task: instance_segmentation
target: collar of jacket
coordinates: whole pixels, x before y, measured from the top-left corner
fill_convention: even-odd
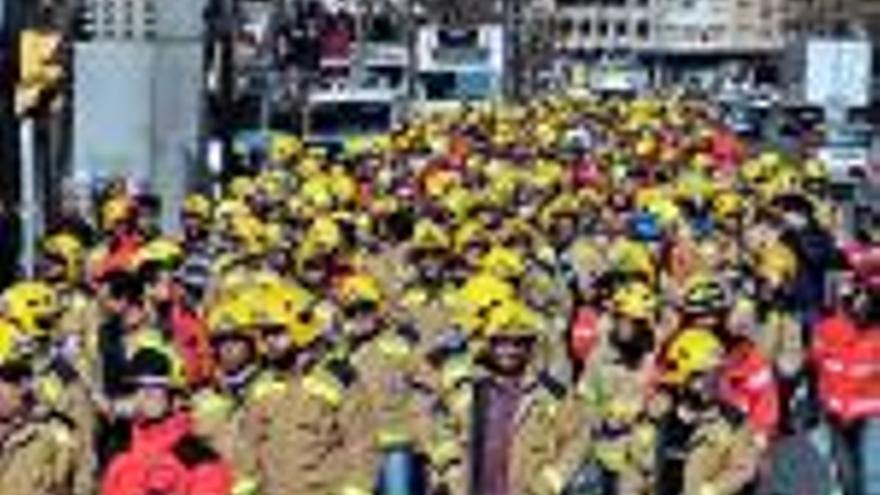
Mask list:
[[[260,374],[258,367],[254,364],[250,364],[235,374],[223,377],[222,381],[224,388],[230,392],[234,396],[239,399],[244,399],[250,386],[257,378]]]
[[[134,425],[132,440],[132,450],[141,452],[146,451],[158,452],[170,450],[180,439],[191,431],[192,421],[188,414],[181,412],[177,412],[162,420],[154,422],[140,421]]]
[[[564,382],[555,377],[547,370],[534,365],[525,372],[519,381],[521,390],[523,391],[522,404],[528,404],[538,399],[542,396],[548,397],[556,401],[561,400],[567,393],[567,388]],[[476,372],[474,382],[481,383],[498,378],[483,367],[479,367],[481,368]]]

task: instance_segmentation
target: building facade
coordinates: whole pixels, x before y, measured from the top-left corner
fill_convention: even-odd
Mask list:
[[[755,80],[757,68],[779,53],[784,45],[785,0],[554,0],[558,50],[566,61],[584,60],[590,62],[612,54],[628,56],[643,63],[655,83],[678,82],[696,75],[700,86],[713,85],[720,74]]]
[[[656,45],[657,26],[655,13],[659,0],[556,0],[554,12],[558,36],[558,47],[565,51],[577,52],[618,51],[622,50],[633,51],[649,50]]]
[[[780,0],[669,0],[656,12],[660,31],[657,39],[659,50],[676,53],[757,53],[778,51],[783,45],[783,34],[784,2]]]

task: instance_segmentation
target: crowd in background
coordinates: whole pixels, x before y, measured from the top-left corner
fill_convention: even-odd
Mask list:
[[[228,181],[219,197],[193,193],[180,212],[181,232],[161,232],[156,198],[118,182],[102,192],[94,218],[57,226],[43,241],[37,277],[14,282],[3,294],[0,312],[0,490],[5,495],[165,495],[546,494],[689,495],[878,493],[872,453],[872,418],[880,414],[880,250],[876,217],[849,229],[823,164],[809,156],[753,149],[724,127],[711,103],[679,99],[585,100],[550,98],[532,103],[471,108],[405,123],[382,137],[354,139],[334,156],[283,135],[272,140],[260,171]]]

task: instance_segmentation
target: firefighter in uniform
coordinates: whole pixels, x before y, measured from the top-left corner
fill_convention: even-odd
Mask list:
[[[85,257],[85,248],[80,240],[71,233],[62,232],[50,236],[43,243],[41,266],[41,278],[56,290],[61,311],[57,324],[58,331],[65,346],[76,359],[74,364],[81,375],[96,381],[98,376],[97,365],[97,348],[96,329],[100,326],[101,312],[92,295],[85,286],[83,276]]]
[[[102,477],[101,495],[150,495],[158,493],[171,493],[183,495],[230,495],[232,486],[232,477],[229,467],[205,441],[194,434],[192,419],[186,408],[182,365],[170,347],[158,348],[143,348],[137,351],[129,363],[129,381],[134,390],[133,397],[131,440],[125,450],[114,457]]]
[[[76,437],[69,424],[62,416],[50,413],[45,408],[39,407],[35,397],[29,391],[33,387],[30,366],[27,362],[9,359],[4,355],[0,368],[0,484],[4,495],[91,495],[76,480],[81,467],[78,463],[78,457],[90,447],[76,444]]]
[[[564,385],[544,371],[540,365],[541,345],[539,318],[519,300],[506,300],[489,311],[482,332],[484,345],[477,352],[478,365],[459,391],[464,399],[441,404],[444,414],[438,421],[431,456],[433,475],[440,493],[457,494],[476,493],[487,494],[560,494],[584,455],[588,436],[582,415],[583,407],[568,396]]]
[[[209,325],[218,373],[217,383],[198,392],[193,399],[193,405],[196,429],[232,465],[234,479],[233,495],[263,495],[269,479],[278,479],[269,470],[285,470],[284,463],[268,461],[267,456],[276,449],[271,443],[279,440],[268,435],[274,421],[280,421],[286,418],[283,407],[286,385],[263,368],[260,362],[262,345],[259,338],[260,326],[256,309],[252,306],[262,304],[259,294],[242,291],[234,298],[218,302],[209,316]]]
[[[407,246],[407,256],[414,269],[408,276],[398,308],[391,317],[402,323],[401,328],[412,328],[411,338],[423,354],[427,352],[441,340],[449,329],[450,287],[448,272],[452,243],[448,236],[441,226],[431,220],[422,220],[415,225],[413,235]]]
[[[342,278],[336,286],[336,299],[344,317],[340,347],[325,365],[333,377],[340,394],[339,421],[343,427],[340,465],[346,467],[340,478],[339,492],[348,495],[373,493],[384,489],[376,483],[376,476],[390,452],[399,452],[407,457],[411,470],[418,470],[416,458],[423,445],[423,434],[429,427],[427,412],[427,389],[421,381],[424,376],[423,360],[419,356],[412,340],[391,324],[378,281],[366,273],[353,273]],[[423,483],[417,475],[413,474],[414,483]]]
[[[584,399],[584,407],[591,411],[590,424],[594,443],[592,453],[603,474],[603,489],[609,493],[650,494],[653,486],[653,457],[655,433],[649,408],[654,368],[655,329],[658,300],[648,285],[643,282],[636,281],[624,284],[615,291],[611,303],[611,316],[605,320],[599,343],[586,363],[578,392]]]
[[[68,418],[73,424],[76,443],[91,447],[94,432],[98,398],[92,383],[87,382],[77,369],[76,356],[65,345],[64,336],[57,333],[58,319],[61,313],[57,292],[49,284],[39,281],[21,281],[3,293],[3,314],[0,318],[7,318],[12,326],[15,352],[28,360],[33,372],[32,381],[36,400],[49,410]],[[80,469],[76,482],[80,490],[88,490],[93,484],[89,475]],[[90,469],[96,469],[96,460],[87,449],[79,459]]]
[[[709,331],[697,328],[688,328],[676,335],[666,349],[665,362],[668,366],[663,381],[671,386],[673,405],[661,425],[661,436],[665,442],[661,445],[660,486],[664,493],[682,493],[686,495],[735,495],[745,493],[757,473],[757,466],[760,456],[760,435],[751,427],[744,414],[726,402],[722,396],[721,388],[724,351],[721,341]]]

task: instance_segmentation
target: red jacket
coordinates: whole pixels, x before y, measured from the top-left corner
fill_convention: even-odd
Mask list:
[[[139,423],[134,426],[130,448],[112,460],[102,480],[101,495],[230,495],[232,487],[232,476],[229,467],[198,439],[192,435],[192,425],[190,417],[182,412],[156,424]]]
[[[571,326],[569,343],[571,356],[584,363],[591,354],[599,338],[599,317],[595,310],[588,306],[583,306],[577,309]]]
[[[211,379],[213,375],[214,364],[212,352],[206,326],[202,320],[196,314],[181,303],[175,303],[171,308],[170,321],[175,347],[182,359],[185,377],[188,384],[192,386],[200,385]]]
[[[851,318],[841,312],[823,319],[819,324],[811,354],[812,362],[817,370],[820,400],[826,411],[839,419],[846,421],[867,417],[880,417],[880,329],[874,328],[859,330]]]
[[[843,250],[848,262],[861,282],[869,287],[880,288],[880,244],[849,243],[843,246]]]
[[[776,433],[780,418],[779,390],[770,363],[755,344],[747,340],[743,340],[732,348],[728,353],[723,370],[722,393],[726,401],[747,415],[748,421],[755,430],[771,438]]]
[[[713,135],[711,143],[711,153],[716,163],[724,170],[732,170],[743,160],[743,148],[742,144],[736,136],[729,132],[721,131],[716,131]]]
[[[135,256],[143,243],[142,238],[136,234],[122,235],[111,240],[108,244],[106,253],[97,261],[96,265],[92,267],[93,271],[90,275],[93,281],[99,281],[112,273],[128,271]]]

